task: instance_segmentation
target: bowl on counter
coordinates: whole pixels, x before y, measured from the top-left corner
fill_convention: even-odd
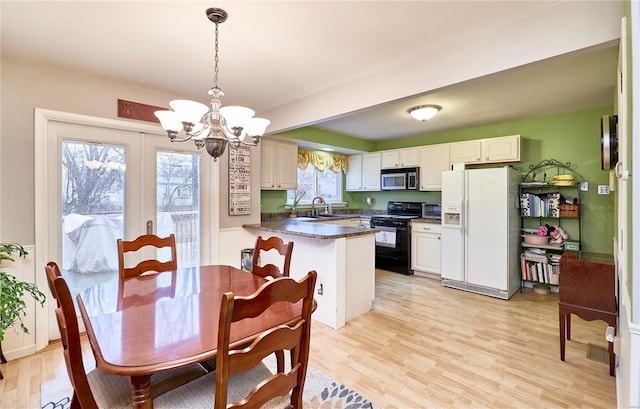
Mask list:
[[[533,234],[524,234],[522,235],[524,243],[528,244],[537,245],[545,245],[549,243],[549,238],[550,237],[541,235]]]

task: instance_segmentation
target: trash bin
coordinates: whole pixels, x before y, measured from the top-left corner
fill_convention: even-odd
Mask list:
[[[252,261],[254,250],[253,248],[244,248],[246,249],[241,249],[241,269],[245,271],[251,271],[252,269]]]

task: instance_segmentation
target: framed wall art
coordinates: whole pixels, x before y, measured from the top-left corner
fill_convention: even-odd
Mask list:
[[[229,178],[229,216],[244,215],[251,215],[251,188],[250,184],[251,174],[251,152],[249,146],[242,145],[237,148],[233,148],[229,147],[229,170],[228,174]]]

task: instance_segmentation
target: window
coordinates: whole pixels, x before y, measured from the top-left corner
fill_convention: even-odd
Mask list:
[[[314,197],[319,196],[328,202],[340,202],[342,199],[342,177],[341,172],[335,173],[328,169],[321,171],[318,170],[310,163],[305,170],[298,168],[297,172],[298,190],[297,188],[298,195],[304,194],[299,204],[310,204]],[[297,190],[288,190],[287,195],[287,203],[292,204]]]

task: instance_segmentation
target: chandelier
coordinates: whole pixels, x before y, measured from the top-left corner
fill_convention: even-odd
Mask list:
[[[198,102],[186,100],[174,100],[169,103],[171,110],[155,111],[155,115],[159,120],[172,142],[183,142],[192,139],[198,149],[204,147],[209,155],[213,157],[214,161],[224,153],[227,143],[235,149],[242,145],[257,146],[270,121],[266,119],[253,117],[255,113],[252,109],[240,106],[229,106],[223,107],[220,98],[225,95],[218,85],[218,51],[219,47],[218,36],[218,25],[224,22],[228,16],[227,12],[219,8],[210,8],[205,11],[208,19],[215,24],[215,45],[214,86],[207,92],[211,97],[210,106]]]

